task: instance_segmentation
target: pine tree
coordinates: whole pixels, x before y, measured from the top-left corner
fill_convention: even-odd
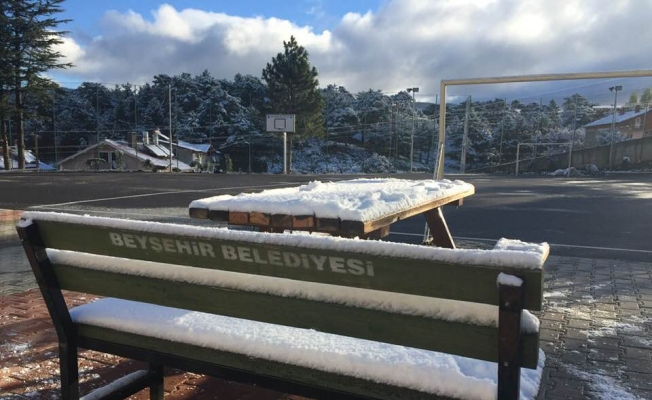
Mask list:
[[[2,41],[6,43],[0,64],[10,64],[10,72],[11,78],[7,87],[14,95],[15,116],[18,135],[18,169],[25,169],[24,151],[25,145],[24,114],[24,96],[25,92],[42,86],[49,81],[40,75],[52,69],[71,67],[69,63],[61,62],[62,54],[54,50],[54,46],[62,43],[62,37],[66,32],[55,30],[59,25],[69,21],[55,18],[57,14],[63,11],[60,5],[65,0],[5,0],[0,3],[3,26],[3,37]]]
[[[296,114],[296,131],[298,137],[322,137],[324,132],[322,111],[323,107],[323,101],[318,87],[319,83],[317,69],[309,64],[308,53],[303,47],[299,45],[292,35],[289,42],[283,42],[285,52],[277,54],[262,72],[262,76],[267,84],[271,108],[271,112],[277,113]]]
[[[647,88],[645,89],[644,89],[640,99],[641,104],[646,105],[646,106],[652,103],[652,90],[651,88]]]

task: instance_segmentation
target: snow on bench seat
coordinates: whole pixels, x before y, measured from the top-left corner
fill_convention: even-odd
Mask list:
[[[445,354],[306,330],[239,319],[204,313],[110,298],[105,298],[70,310],[75,323],[94,326],[245,355],[364,379],[418,390],[429,393],[463,399],[494,400],[496,392],[497,365],[493,363]],[[545,358],[541,350],[537,370],[523,369],[521,373],[521,399],[533,399],[537,394]]]

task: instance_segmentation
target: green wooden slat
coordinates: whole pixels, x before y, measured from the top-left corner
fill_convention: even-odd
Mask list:
[[[134,259],[144,260],[307,281],[467,301],[498,305],[496,279],[499,271],[518,276],[525,281],[525,309],[540,310],[542,305],[543,281],[542,270],[450,264],[441,262],[394,257],[383,257],[351,252],[299,248],[291,246],[264,245],[239,241],[198,238],[193,237],[45,221],[36,221],[47,247]],[[144,249],[138,238],[145,240]]]
[[[270,323],[309,329],[348,336],[430,350],[490,361],[497,361],[498,331],[493,327],[486,327],[348,306],[317,301],[210,287],[133,275],[126,275],[55,264],[55,271],[62,289],[132,300]],[[532,368],[536,367],[538,355],[538,335],[523,335],[522,344],[523,366]]]
[[[86,325],[78,325],[78,332],[80,336],[141,348],[152,351],[198,361],[250,372],[269,377],[273,377],[303,383],[309,385],[385,400],[439,400],[445,398],[410,389],[394,386],[344,375],[337,374],[249,356],[192,345],[143,336]]]

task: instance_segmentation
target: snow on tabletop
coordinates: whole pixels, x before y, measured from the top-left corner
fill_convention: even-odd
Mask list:
[[[168,280],[180,281],[198,285],[218,287],[226,289],[313,300],[402,314],[422,316],[435,319],[472,324],[483,326],[498,327],[498,307],[491,305],[364,289],[240,273],[121,258],[50,249],[46,249],[49,259],[55,264],[61,264],[96,270]],[[534,333],[539,331],[539,319],[526,310],[522,311],[521,326],[525,333]]]
[[[507,274],[501,272],[498,276],[497,279],[497,284],[502,285],[519,287],[523,285],[523,280],[520,278],[513,275]]]
[[[253,244],[287,246],[325,251],[348,252],[384,257],[394,257],[446,263],[516,268],[541,269],[548,255],[549,247],[547,243],[523,245],[513,249],[496,248],[492,250],[468,249],[450,249],[402,243],[320,236],[296,235],[285,233],[274,234],[214,227],[204,227],[176,224],[142,221],[60,213],[26,211],[22,216],[27,219],[49,221],[139,231],[145,233],[156,233],[192,237],[201,239],[239,241]]]
[[[337,373],[460,399],[494,400],[496,396],[497,365],[494,363],[434,352],[306,330],[171,308],[109,298],[72,309],[70,314],[75,322],[86,324],[241,354],[329,372]],[[521,369],[521,399],[533,399],[537,393],[546,356],[541,351],[537,370]]]
[[[294,215],[313,215],[319,218],[339,218],[343,220],[370,221],[428,203],[442,198],[462,193],[474,191],[474,186],[463,181],[437,180],[406,180],[391,178],[377,178],[375,179],[358,179],[334,182],[324,182],[316,181],[297,187],[266,190],[259,193],[246,193],[235,195],[222,195],[193,201],[189,207],[214,210]]]

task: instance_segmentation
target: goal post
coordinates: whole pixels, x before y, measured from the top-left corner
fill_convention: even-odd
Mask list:
[[[634,70],[630,71],[596,72],[573,73],[543,74],[479,78],[451,79],[446,80],[442,79],[440,83],[439,136],[439,145],[438,158],[435,164],[435,169],[432,177],[439,180],[443,179],[444,173],[444,168],[446,116],[446,108],[447,86],[454,86],[475,85],[486,84],[519,83],[571,80],[596,79],[621,78],[652,77],[652,70]]]
[[[536,148],[536,146],[553,146],[551,145],[560,146],[569,146],[568,167],[568,172],[569,174],[572,162],[572,158],[573,142],[565,142],[563,143],[518,143],[517,146],[516,158],[515,171],[515,176],[518,176],[519,172],[520,158],[520,150],[521,146],[532,146]]]

